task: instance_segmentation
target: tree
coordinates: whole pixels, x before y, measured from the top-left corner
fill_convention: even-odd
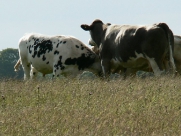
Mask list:
[[[19,58],[19,56],[18,49],[7,48],[7,49],[0,51],[0,76],[1,80],[3,78],[23,78],[23,71],[21,67],[20,71],[16,72],[14,70],[14,66],[18,60]]]

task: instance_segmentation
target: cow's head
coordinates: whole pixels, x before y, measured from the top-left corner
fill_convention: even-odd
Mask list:
[[[107,25],[111,25],[109,24],[104,24],[101,20],[97,19],[96,20],[95,19],[91,25],[83,24],[81,26],[82,29],[86,31],[89,31],[91,36],[91,40],[90,38],[89,43],[91,46],[95,46],[95,45],[99,47],[101,42],[101,39],[103,32]]]

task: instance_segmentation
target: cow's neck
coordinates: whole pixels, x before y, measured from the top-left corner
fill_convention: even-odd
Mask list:
[[[102,25],[102,29],[99,31],[101,31],[100,34],[100,38],[99,36],[100,40],[99,44],[97,44],[98,48],[99,48],[102,42],[102,40],[105,40],[101,38],[106,36],[105,35],[107,29],[107,25]]]

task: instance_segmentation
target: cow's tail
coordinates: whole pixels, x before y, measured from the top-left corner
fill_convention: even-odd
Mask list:
[[[21,59],[19,57],[19,59],[15,65],[14,67],[14,71],[18,71],[19,69],[19,67],[21,63]]]
[[[174,37],[172,32],[169,28],[167,24],[163,23],[159,23],[158,26],[162,28],[164,30],[169,43],[169,61],[172,68],[174,75],[176,71],[176,66],[175,65],[173,56],[174,50]]]

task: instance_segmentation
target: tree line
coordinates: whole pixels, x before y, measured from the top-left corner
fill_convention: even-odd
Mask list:
[[[16,79],[23,79],[23,75],[24,73],[22,67],[19,68],[21,69],[17,72],[14,71],[14,66],[18,60],[19,58],[19,54],[18,49],[8,48],[6,49],[5,49],[1,51],[0,52],[0,79],[7,79],[11,78]]]

